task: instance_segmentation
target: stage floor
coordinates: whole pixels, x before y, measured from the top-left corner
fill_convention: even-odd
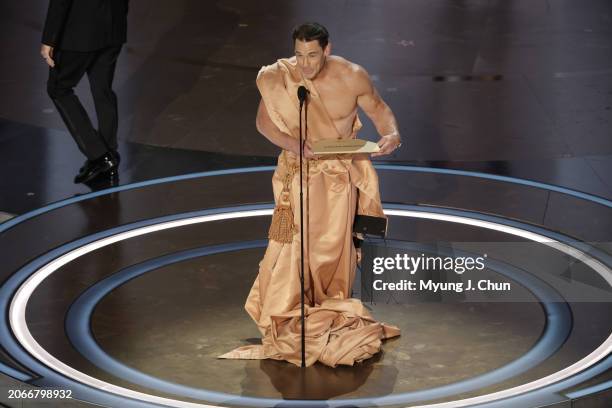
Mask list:
[[[402,336],[385,342],[383,353],[357,366],[334,369],[317,365],[303,370],[283,362],[216,359],[219,355],[241,345],[258,343],[260,333],[242,308],[264,250],[272,206],[269,202],[271,167],[262,166],[213,171],[132,184],[74,197],[6,221],[0,238],[5,272],[1,306],[8,317],[1,330],[8,366],[28,377],[27,382],[40,386],[64,386],[74,390],[79,399],[115,406],[132,406],[133,401],[85,388],[83,384],[137,398],[149,403],[162,396],[169,405],[190,401],[239,406],[269,406],[311,400],[334,406],[407,405],[418,402],[497,401],[502,395],[520,405],[532,398],[551,403],[562,401],[569,392],[609,377],[606,347],[611,330],[609,230],[570,226],[579,213],[560,210],[571,206],[605,220],[611,202],[567,189],[551,192],[554,186],[479,173],[378,164],[382,195],[393,199],[384,205],[391,221],[387,241],[369,240],[368,247],[387,255],[411,249],[439,254],[487,253],[489,274],[514,285],[511,297],[464,293],[412,296],[383,292],[364,300],[377,319],[400,326]],[[543,205],[551,213],[563,214],[564,230],[559,232],[555,218],[537,219]],[[475,208],[470,198],[487,191],[487,208]],[[354,296],[364,298],[367,285],[355,284]],[[509,202],[508,196],[531,205],[521,208]],[[431,188],[393,188],[408,183]],[[572,248],[569,252],[550,245],[550,241]],[[583,372],[581,377],[567,374],[568,368]],[[518,393],[516,387],[527,385],[530,389]],[[21,347],[38,357],[34,361]]]
[[[194,0],[168,2],[131,0],[129,40],[120,58],[114,85],[120,101],[120,186],[72,184],[72,179],[83,160],[45,91],[47,71],[37,52],[47,1],[2,2],[0,32],[9,39],[0,73],[3,96],[0,100],[0,307],[0,370],[3,379],[0,405],[11,407],[89,407],[216,406],[301,407],[432,406],[607,408],[612,402],[611,338],[612,170],[612,58],[609,31],[612,6],[609,1],[518,1],[306,2],[223,0],[213,4]],[[442,294],[366,293],[373,276],[360,272],[354,290],[377,320],[400,326],[402,336],[384,342],[382,353],[354,367],[329,368],[318,364],[304,370],[283,362],[216,359],[236,346],[259,343],[259,331],[242,308],[264,251],[272,206],[271,175],[278,151],[254,129],[254,116],[259,97],[253,81],[260,67],[292,53],[290,29],[303,20],[319,20],[331,29],[334,52],[364,66],[397,117],[404,140],[402,150],[375,162],[389,225],[388,241],[369,240],[368,250],[383,256],[409,251],[452,255],[489,253],[486,278],[513,284],[512,297],[467,292]],[[9,389],[71,388],[74,401],[9,399]],[[376,140],[374,126],[363,116],[362,138]],[[94,109],[84,80],[77,91],[89,111]],[[469,276],[437,275],[438,279],[465,282]]]

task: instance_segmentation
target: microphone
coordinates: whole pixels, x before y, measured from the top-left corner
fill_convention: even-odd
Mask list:
[[[301,105],[306,99],[308,94],[310,93],[305,86],[300,86],[297,91],[297,95],[300,102]]]
[[[302,128],[303,123],[302,118],[302,111],[309,92],[305,86],[299,86],[297,93],[299,101],[299,121],[300,143],[299,157],[300,159],[299,169],[300,177],[300,189],[299,193],[300,205],[300,287],[301,297],[300,301],[301,339],[301,366],[302,368],[306,366],[306,351],[305,334],[305,294],[304,271],[304,209],[303,186],[304,182],[303,177],[303,156],[304,140]],[[307,106],[306,104],[305,120],[307,124]]]

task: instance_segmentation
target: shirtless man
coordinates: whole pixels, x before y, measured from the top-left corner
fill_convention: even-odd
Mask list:
[[[306,195],[303,242],[301,231],[301,218],[295,210],[301,206],[299,167],[296,163],[300,148],[298,132],[297,91],[302,84],[308,85],[312,93],[309,103],[309,140],[353,137],[358,106],[373,120],[380,135],[378,155],[388,154],[399,146],[400,140],[394,115],[377,93],[365,69],[342,58],[330,55],[331,47],[326,29],[315,22],[298,26],[293,33],[295,56],[290,59],[282,59],[261,69],[256,81],[262,100],[258,108],[256,123],[258,130],[273,143],[282,148],[272,180],[275,204],[268,236],[268,246],[259,265],[259,271],[245,304],[245,308],[262,333],[262,345],[246,345],[225,354],[221,358],[278,359],[302,365],[301,350],[305,352],[305,363],[307,367],[318,361],[328,366],[353,365],[370,357],[381,349],[380,340],[400,335],[400,328],[384,323],[377,323],[358,299],[350,298],[359,258],[359,242],[355,242],[353,227],[355,216],[385,217],[380,199],[377,175],[368,157],[328,157],[324,160],[309,160],[306,170]],[[307,347],[302,348],[298,309],[301,304],[300,276],[304,276],[305,302],[308,306],[307,319],[316,322],[308,327]],[[306,159],[317,159],[307,143],[303,148]]]
[[[393,112],[376,91],[368,74],[364,68],[339,56],[331,55],[331,45],[327,30],[318,23],[307,23],[295,28],[293,34],[295,56],[289,60],[293,62],[297,61],[297,66],[302,76],[314,83],[328,112],[341,135],[346,137],[351,131],[359,106],[373,122],[380,136],[378,143],[380,151],[371,155],[378,156],[389,154],[401,145],[401,140]],[[273,143],[283,149],[299,155],[299,140],[279,130],[270,118],[263,102],[260,101],[257,113],[256,124],[258,131]],[[307,142],[304,147],[304,156],[309,159],[316,158]]]

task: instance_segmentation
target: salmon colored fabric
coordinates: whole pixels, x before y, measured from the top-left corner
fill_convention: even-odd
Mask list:
[[[339,364],[350,365],[368,358],[381,350],[381,340],[400,335],[398,327],[376,322],[359,300],[350,298],[356,267],[356,251],[353,244],[352,229],[355,213],[384,217],[378,190],[378,178],[368,156],[335,155],[324,159],[305,160],[303,172],[304,178],[304,261],[306,304],[306,362],[309,367],[317,361],[333,367]],[[259,272],[246,301],[245,308],[257,325],[262,335],[262,345],[243,346],[221,356],[219,358],[285,360],[297,365],[301,363],[299,189],[299,169],[291,180],[289,197],[296,231],[290,243],[270,241],[259,267]],[[352,134],[340,135],[325,108],[313,83],[301,77],[293,59],[281,59],[277,63],[262,68],[257,77],[257,84],[270,118],[281,131],[299,139],[299,103],[296,91],[301,84],[310,90],[308,106],[308,140],[354,138],[361,125],[356,117]],[[282,151],[272,181],[275,201],[278,206],[284,177],[299,164],[299,158],[291,152]]]

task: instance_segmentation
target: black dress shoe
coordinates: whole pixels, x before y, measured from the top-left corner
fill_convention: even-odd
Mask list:
[[[97,191],[110,188],[115,187],[119,185],[119,176],[117,172],[112,172],[102,173],[88,181],[82,183],[93,191]]]
[[[87,159],[80,168],[79,171],[79,173],[83,172],[84,169],[90,164],[91,160]]]
[[[90,169],[91,169],[94,163],[94,161],[90,160],[86,160],[86,162],[80,168],[78,173],[75,177],[74,182],[76,183],[80,182],[76,180],[82,180]]]
[[[109,152],[99,158],[88,162],[83,166],[83,170],[78,173],[74,180],[75,183],[86,183],[103,174],[113,178],[117,173],[118,163],[114,156]]]
[[[115,159],[117,164],[117,166],[119,166],[121,159],[121,157],[118,151],[116,150],[110,150],[111,156],[112,154]]]
[[[119,152],[116,150],[110,150],[109,153],[116,159],[117,165],[118,166],[119,166],[121,158]],[[83,164],[79,170],[79,173],[83,172],[86,167],[93,161],[88,159],[83,163]]]

